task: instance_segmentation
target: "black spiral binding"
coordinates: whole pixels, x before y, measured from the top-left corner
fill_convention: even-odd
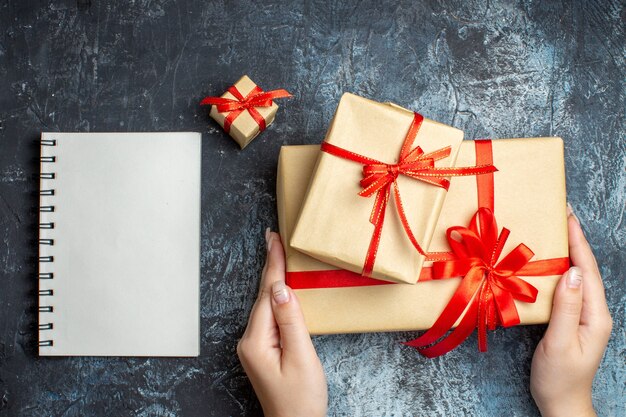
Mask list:
[[[50,297],[54,296],[54,290],[50,289],[39,290],[40,303],[38,311],[41,313],[53,313],[55,308],[51,305],[42,305],[41,297]],[[39,347],[52,347],[55,342],[51,339],[46,339],[42,337],[40,332],[39,343]],[[54,330],[54,325],[51,321],[47,323],[40,323],[38,328],[39,332],[46,331]],[[38,277],[39,280],[50,280],[54,279],[54,272],[39,272]],[[44,164],[56,162],[56,156],[41,156],[40,158],[42,169]],[[40,172],[40,179],[50,180],[54,180],[57,175],[53,172]],[[51,205],[40,205],[39,213],[49,213],[55,211],[55,206]],[[39,229],[54,229],[55,226],[53,222],[39,222]],[[39,256],[39,263],[49,263],[54,262],[54,256]],[[56,140],[52,139],[42,139],[40,143],[43,146],[56,146]],[[47,189],[45,190],[40,190],[40,196],[55,196],[55,189]],[[54,240],[39,238],[39,245],[54,246]]]

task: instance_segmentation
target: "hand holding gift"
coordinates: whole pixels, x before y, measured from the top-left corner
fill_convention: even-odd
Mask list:
[[[595,417],[591,397],[593,380],[607,345],[612,327],[612,321],[607,305],[601,276],[594,256],[589,245],[584,236],[578,219],[568,206],[568,220],[570,256],[573,266],[559,281],[555,290],[553,311],[548,327],[534,354],[531,369],[531,392],[543,417],[568,416]]]
[[[567,415],[586,417],[595,417],[591,399],[591,385],[609,338],[612,321],[607,307],[601,278],[594,257],[575,216],[570,211],[568,217],[570,253],[574,267],[561,278],[555,292],[553,313],[546,334],[537,347],[531,368],[531,392],[543,416],[547,417]],[[285,273],[285,263],[280,242],[274,234],[268,234],[268,263],[263,272],[259,297],[252,311],[247,329],[238,346],[238,354],[267,416],[293,415],[303,411],[307,416],[326,415],[327,401],[325,376],[304,327],[296,293],[283,286],[282,279]],[[280,359],[275,357],[281,346],[289,345],[289,337],[300,347],[303,361],[296,367],[293,363],[294,355],[284,354]],[[292,324],[292,330],[285,329],[282,336],[276,330],[287,323]],[[280,362],[285,363],[283,375],[274,373]],[[275,300],[270,303],[274,310],[274,318],[268,304],[270,294]],[[285,308],[280,312],[276,298]],[[297,348],[290,353],[299,353]],[[278,337],[285,338],[284,344]]]
[[[281,299],[296,301],[291,309],[299,324],[292,329],[303,330],[305,321],[309,331],[316,334],[392,330],[429,329],[417,339],[407,343],[429,358],[442,355],[455,348],[477,328],[480,351],[487,349],[487,330],[520,324],[551,323],[533,361],[532,392],[544,416],[579,413],[594,415],[590,399],[591,383],[610,334],[610,321],[597,268],[587,245],[573,216],[563,216],[565,204],[563,145],[559,138],[547,138],[469,141],[461,143],[456,164],[468,167],[456,169],[454,144],[423,151],[418,139],[424,118],[413,112],[396,161],[388,163],[390,147],[380,147],[389,132],[377,125],[399,126],[409,111],[345,94],[321,150],[313,146],[285,147],[281,150],[277,185],[279,221],[286,247],[286,279],[295,291],[282,284],[273,289],[276,295],[273,307]],[[256,305],[239,350],[246,370],[261,396],[281,398],[282,393],[268,388],[273,384],[258,377],[269,364],[257,355],[246,355],[254,326]],[[412,252],[389,252],[378,266],[379,247],[397,247],[398,242],[384,237],[382,230],[388,204],[395,208],[396,216],[388,217],[390,236],[403,238]],[[580,311],[584,296],[577,267],[560,277],[568,269],[567,230],[569,221],[572,263],[585,266],[585,276],[591,278],[588,309]],[[363,232],[349,222],[367,212],[372,228]],[[411,181],[430,188],[414,188],[406,203],[399,189]],[[426,131],[439,127],[439,140],[454,131],[428,120]],[[347,231],[359,236],[371,234],[364,248],[350,242],[358,242]],[[361,173],[360,189],[342,184],[345,179],[357,177]],[[576,380],[559,381],[576,364]],[[404,270],[389,269],[397,259],[408,261]],[[385,156],[377,159],[366,154],[373,145]],[[302,365],[320,362],[304,352]],[[374,202],[368,206],[354,198],[355,194]],[[451,185],[445,200],[434,189],[446,189]],[[368,276],[384,279],[419,283],[413,284],[386,282]],[[417,219],[419,239],[409,225]],[[449,166],[435,164],[450,156]],[[434,223],[423,222],[424,217],[434,216]],[[399,131],[390,135],[399,142]],[[574,392],[575,402],[567,397]],[[445,176],[454,176],[451,184]],[[554,293],[554,311],[550,315]],[[414,205],[418,199],[424,206]]]
[[[468,316],[463,327],[447,345],[450,350],[478,326],[482,335],[498,323],[504,325],[545,323],[549,320],[553,293],[557,281],[568,265],[563,148],[562,141],[557,138],[535,138],[486,141],[466,141],[462,143],[458,158],[458,165],[480,165],[492,163],[500,169],[496,173],[453,179],[434,233],[429,255],[443,263],[436,267],[427,261],[416,284],[379,285],[385,282],[361,277],[357,274],[336,268],[312,258],[287,245],[287,271],[289,283],[299,295],[309,330],[315,334],[430,329],[440,316],[458,289],[466,270],[453,275],[449,273],[445,263],[452,260],[446,234],[447,228],[467,225],[479,206],[486,207],[498,218],[498,222],[511,230],[506,239],[500,239],[500,257],[494,265],[484,256],[484,266],[474,271],[482,271],[500,264],[507,254],[523,252],[521,260],[529,264],[517,267],[516,274],[500,274],[499,280],[521,283],[524,290],[518,296],[516,287],[503,292],[497,284],[487,293],[476,317]],[[288,242],[294,229],[307,184],[319,153],[314,146],[283,147],[279,160],[277,195],[280,226],[284,241]],[[437,337],[419,345],[424,347],[442,337],[454,324],[469,302],[456,304],[452,308],[459,310],[454,321],[447,313],[447,325],[439,327]],[[473,271],[464,288],[470,283],[469,296],[482,292],[488,282],[477,278]],[[484,236],[495,242],[501,231],[496,227],[491,230],[495,237]],[[497,302],[493,291],[497,292],[502,309],[496,310]],[[486,349],[486,338],[481,336],[481,347]],[[535,255],[529,260],[530,252],[524,248],[530,248]],[[435,350],[423,350],[432,357]],[[332,247],[335,243],[329,240],[328,245]]]
[[[285,259],[283,249],[279,236],[268,229],[266,233],[267,259],[262,273],[259,294],[251,312],[247,328],[237,347],[237,352],[244,369],[251,382],[264,411],[265,416],[272,417],[288,416],[317,417],[326,416],[327,401],[327,386],[323,369],[307,331],[297,298],[291,289],[285,286]]]

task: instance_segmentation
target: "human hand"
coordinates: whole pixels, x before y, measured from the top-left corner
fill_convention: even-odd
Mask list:
[[[568,203],[569,252],[573,266],[564,275],[558,283],[554,295],[552,315],[547,329],[534,354],[531,369],[531,393],[543,417],[564,416],[572,417],[585,416],[596,416],[591,399],[592,382],[608,342],[612,326],[612,321],[607,305],[602,281],[595,258],[576,217]]]
[[[310,338],[298,300],[294,292],[285,285],[285,257],[279,235],[266,230],[267,253],[266,264],[262,273],[259,294],[250,314],[248,325],[237,347],[237,353],[244,369],[250,380],[260,402],[266,417],[291,417],[304,416],[309,417],[326,416],[327,404],[327,385],[323,368]]]

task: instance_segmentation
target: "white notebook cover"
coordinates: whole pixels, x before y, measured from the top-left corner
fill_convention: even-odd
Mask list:
[[[197,356],[199,352],[200,189],[201,185],[201,137],[199,133],[43,133],[41,151],[39,301],[39,354],[43,356],[76,355],[99,356]]]

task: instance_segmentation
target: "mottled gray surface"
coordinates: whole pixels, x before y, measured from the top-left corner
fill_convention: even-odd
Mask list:
[[[597,253],[616,326],[594,387],[594,400],[600,415],[624,417],[626,343],[624,329],[626,238],[624,211],[626,182],[624,120],[625,95],[624,6],[618,1],[482,1],[476,0],[331,2],[317,1],[245,1],[91,0],[67,1],[0,0],[0,416],[260,416],[259,406],[234,353],[255,293],[262,262],[263,229],[276,224],[274,188],[277,157],[281,144],[320,143],[341,93],[348,90],[374,99],[393,101],[465,130],[467,138],[560,135],[566,142],[568,194]],[[40,131],[157,131],[190,130],[203,132],[201,357],[192,359],[38,358],[36,354],[36,244],[36,180],[38,148],[33,144]],[[415,333],[319,337],[315,341],[329,378],[331,415],[355,416],[400,415],[446,416],[537,415],[528,390],[530,358],[544,330],[542,326],[498,330],[490,335],[490,352],[478,355],[475,338],[443,358],[427,360],[399,344]],[[297,98],[282,104],[275,124],[243,152],[220,129],[197,104],[204,95],[220,93],[245,72],[266,89],[287,87]]]

